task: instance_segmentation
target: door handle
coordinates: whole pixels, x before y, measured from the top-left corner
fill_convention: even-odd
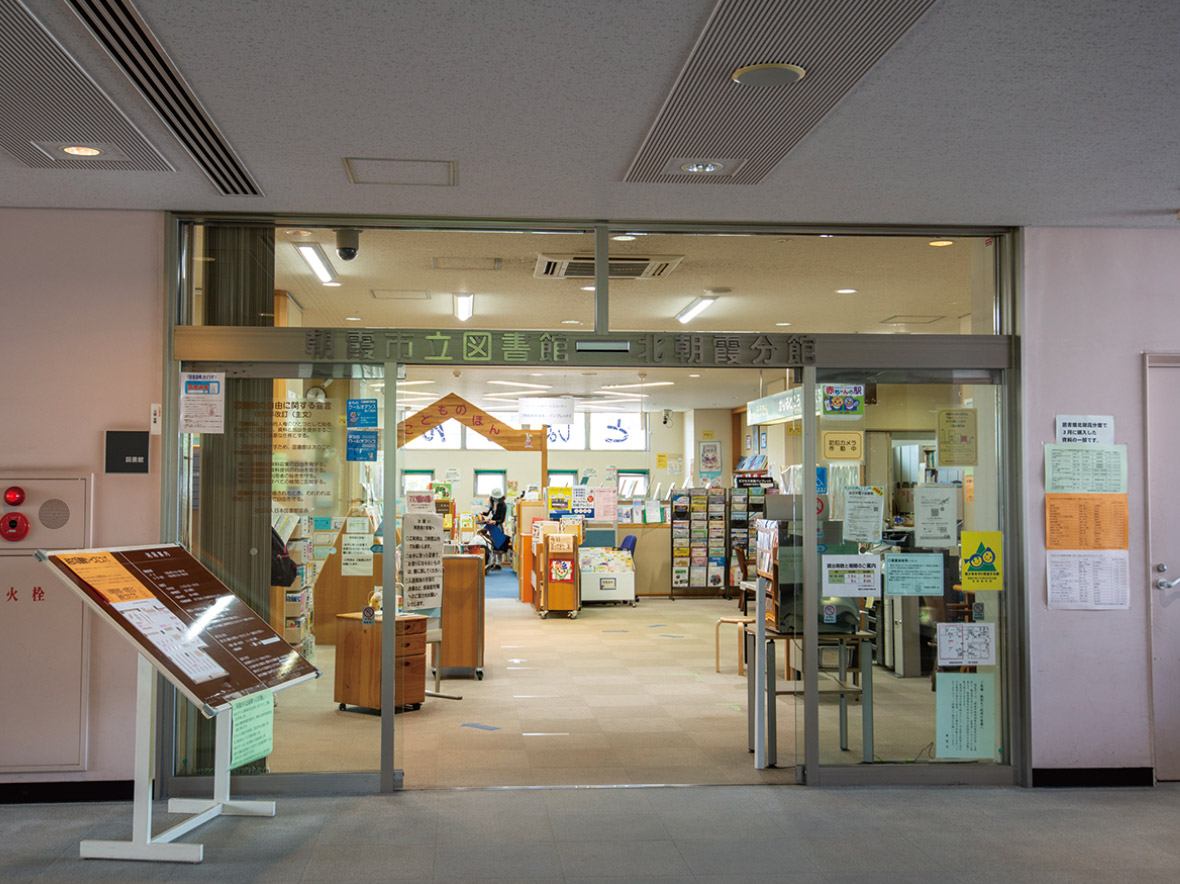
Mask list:
[[[1163,590],[1172,588],[1180,584],[1180,578],[1170,581],[1160,578],[1162,579],[1157,580],[1155,585],[1157,589]]]

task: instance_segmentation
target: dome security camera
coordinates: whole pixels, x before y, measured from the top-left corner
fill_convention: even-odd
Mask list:
[[[355,229],[347,228],[345,229],[336,229],[336,251],[339,257],[345,261],[351,261],[356,257],[359,251],[359,230]]]

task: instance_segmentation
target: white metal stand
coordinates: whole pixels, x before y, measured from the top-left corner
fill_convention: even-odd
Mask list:
[[[152,735],[154,720],[155,676],[153,666],[145,656],[139,654],[137,668],[137,715],[136,719],[132,839],[128,841],[108,841],[86,840],[80,842],[80,856],[84,859],[115,859],[199,863],[203,857],[203,844],[175,844],[170,842],[219,815],[275,816],[274,801],[243,801],[230,799],[230,747],[231,713],[228,709],[217,715],[214,772],[214,794],[212,799],[170,799],[168,807],[169,813],[190,813],[195,815],[153,837],[151,831],[151,814],[153,763],[154,757]]]

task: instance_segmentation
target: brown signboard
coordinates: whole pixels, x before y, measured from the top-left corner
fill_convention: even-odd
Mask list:
[[[317,669],[293,649],[272,627],[178,544],[103,550],[81,550],[37,555],[96,612],[129,640],[174,685],[209,718],[232,701],[264,689],[278,690],[320,675]]]

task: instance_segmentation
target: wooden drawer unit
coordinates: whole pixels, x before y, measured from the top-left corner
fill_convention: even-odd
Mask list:
[[[382,649],[381,620],[369,625],[364,624],[360,613],[337,614],[335,700],[342,710],[349,705],[381,709]],[[425,642],[427,618],[419,615],[400,615],[396,621],[395,702],[397,707],[418,706],[425,700]]]

